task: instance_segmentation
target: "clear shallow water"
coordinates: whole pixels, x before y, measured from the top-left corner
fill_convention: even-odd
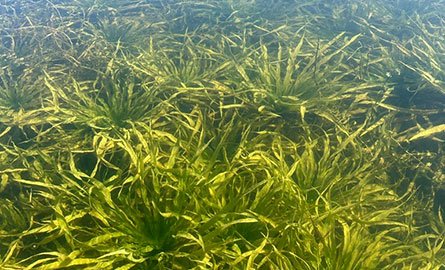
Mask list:
[[[445,114],[445,1],[212,1],[0,1],[0,215],[0,269],[228,269],[444,269],[443,231]]]

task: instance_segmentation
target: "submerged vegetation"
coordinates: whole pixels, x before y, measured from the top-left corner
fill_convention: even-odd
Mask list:
[[[316,1],[148,0],[29,1],[0,2],[0,269],[380,269],[445,269],[445,29],[445,1],[378,0]]]

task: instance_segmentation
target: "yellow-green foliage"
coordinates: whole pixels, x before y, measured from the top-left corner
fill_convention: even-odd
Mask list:
[[[4,1],[0,6],[0,211],[0,269],[9,269],[387,269],[441,269],[445,267],[444,232],[444,105],[444,32],[443,1],[264,1],[207,0],[193,1],[144,0],[38,1]]]

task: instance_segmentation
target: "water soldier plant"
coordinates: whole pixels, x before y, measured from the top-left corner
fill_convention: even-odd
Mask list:
[[[441,1],[420,5],[415,1],[344,1],[330,2],[201,0],[197,1],[107,1],[5,1],[0,4],[0,168],[0,269],[402,269],[443,269],[445,260],[444,112],[443,41],[445,3]]]

